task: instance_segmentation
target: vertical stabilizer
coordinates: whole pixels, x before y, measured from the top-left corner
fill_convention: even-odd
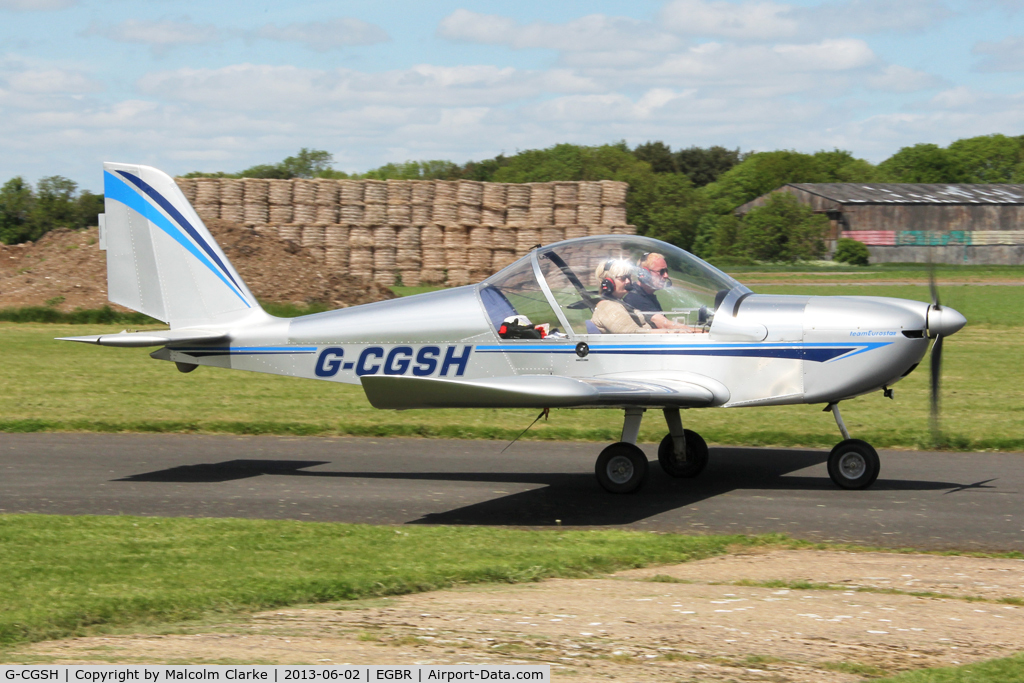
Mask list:
[[[103,228],[107,257],[108,297],[111,301],[169,323],[172,328],[236,322],[261,309],[255,299],[172,178],[158,169],[139,165],[104,163],[105,222]]]

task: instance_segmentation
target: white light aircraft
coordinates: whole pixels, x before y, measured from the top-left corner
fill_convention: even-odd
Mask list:
[[[99,247],[107,252],[109,300],[168,323],[170,330],[72,337],[67,340],[117,347],[161,347],[150,355],[187,373],[202,365],[362,385],[371,405],[384,409],[445,408],[617,408],[625,412],[621,440],[603,450],[595,463],[598,482],[611,493],[637,491],[648,475],[648,459],[635,442],[644,412],[661,409],[669,430],[657,450],[661,469],[671,477],[696,477],[708,462],[708,447],[697,433],[683,427],[681,409],[823,403],[832,411],[843,438],[827,459],[829,476],[840,488],[863,489],[875,482],[881,468],[876,450],[864,441],[851,438],[838,411],[840,401],[880,390],[891,397],[892,385],[916,369],[932,342],[932,401],[937,408],[942,339],[967,323],[960,313],[940,305],[933,286],[933,303],[878,297],[760,295],[678,247],[644,237],[615,235],[580,238],[539,247],[479,284],[288,319],[266,314],[170,176],[148,166],[108,163],[104,167],[105,214]]]

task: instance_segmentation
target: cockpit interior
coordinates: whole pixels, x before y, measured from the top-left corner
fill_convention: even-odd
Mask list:
[[[479,297],[496,332],[503,339],[564,339],[568,337],[608,334],[699,334],[707,332],[717,310],[751,291],[718,269],[676,246],[645,237],[607,235],[559,243],[538,248],[478,285]]]

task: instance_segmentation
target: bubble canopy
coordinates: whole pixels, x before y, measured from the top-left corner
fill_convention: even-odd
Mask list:
[[[729,276],[689,253],[673,245],[647,237],[608,235],[568,240],[536,249],[478,285],[479,296],[496,331],[509,316],[524,315],[535,325],[543,325],[571,336],[623,333],[602,323],[601,315],[610,309],[627,310],[633,319],[651,329],[633,329],[633,334],[644,334],[659,326],[671,325],[675,331],[695,332],[707,323],[719,306],[728,306],[750,290]],[[627,293],[616,296],[603,281],[610,271],[625,284]],[[655,324],[652,320],[659,314],[664,317]]]

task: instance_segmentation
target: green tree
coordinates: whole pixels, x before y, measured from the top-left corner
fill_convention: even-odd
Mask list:
[[[967,183],[1007,183],[1014,182],[1014,176],[1024,158],[1024,138],[996,134],[957,140],[948,146],[947,153],[956,159],[965,172]]]
[[[828,219],[823,215],[814,213],[810,207],[803,204],[792,194],[784,192],[771,193],[765,205],[751,210],[742,219],[737,241],[738,248],[744,254],[761,261],[790,261],[820,258],[824,251],[824,238],[829,226]]]
[[[689,176],[693,184],[697,187],[703,187],[717,180],[721,175],[741,162],[744,157],[738,149],[732,150],[719,146],[703,148],[693,146],[675,153],[675,164],[679,171]]]
[[[31,185],[19,176],[9,180],[0,189],[0,241],[6,244],[15,244],[32,238],[30,232],[29,218],[32,208],[34,197]]]
[[[104,195],[100,194],[94,194],[87,190],[83,190],[79,195],[75,201],[76,227],[84,228],[98,225],[98,215],[104,213]]]
[[[703,198],[685,174],[656,174],[650,180],[631,187],[630,197],[633,210],[629,220],[638,227],[638,233],[674,244],[688,250],[692,250],[699,220],[706,209]]]
[[[390,163],[367,172],[358,177],[383,180],[390,179],[419,180],[452,180],[462,178],[462,169],[454,162],[443,160],[430,160],[428,161],[407,161],[400,164]]]
[[[868,247],[863,243],[856,240],[846,238],[842,238],[837,241],[836,249],[833,255],[833,260],[839,263],[847,263],[853,265],[860,265],[865,266],[869,264],[870,253]]]
[[[734,255],[737,242],[726,237],[735,227],[728,217],[739,206],[790,183],[869,182],[875,180],[877,173],[875,167],[845,151],[834,150],[808,154],[791,151],[753,153],[701,190],[709,215],[699,221],[694,241],[694,252],[701,256]]]
[[[968,182],[969,172],[959,157],[936,145],[924,143],[902,148],[898,152],[878,166],[879,178],[881,182],[903,183],[959,183]]]
[[[654,142],[650,141],[634,148],[633,154],[636,158],[649,164],[655,173],[679,173],[680,169],[677,154],[672,152],[671,147],[660,141]]]
[[[186,178],[256,178],[279,179],[306,178],[347,178],[348,174],[333,169],[333,155],[326,151],[302,147],[296,155],[287,157],[282,161],[275,164],[259,164],[235,173],[215,172],[202,172],[196,171],[185,174]]]
[[[53,229],[60,227],[76,229],[82,227],[76,199],[77,184],[69,179],[59,176],[51,176],[40,179],[36,186],[35,198],[30,214],[31,231],[33,240]]]
[[[304,147],[294,156],[286,157],[280,164],[281,168],[292,178],[311,178],[320,177],[326,172],[333,170],[333,155],[323,150],[312,150]]]

